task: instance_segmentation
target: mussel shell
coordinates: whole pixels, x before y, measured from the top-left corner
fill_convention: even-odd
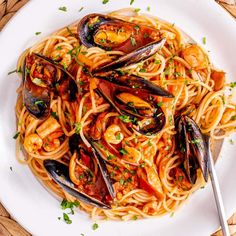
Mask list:
[[[33,83],[29,76],[28,76],[26,68],[26,62],[24,62],[23,77],[23,102],[26,108],[31,115],[38,119],[44,119],[48,117],[50,113],[50,92],[49,88],[39,86]]]
[[[94,72],[105,71],[109,71],[120,68],[125,67],[130,65],[135,64],[143,60],[147,59],[158,52],[164,45],[166,41],[166,40],[164,37],[163,39],[149,43],[148,45],[145,45],[131,52],[130,53],[120,57],[120,58],[112,62],[98,68],[96,68],[92,71]]]
[[[105,80],[112,83],[123,87],[123,89],[128,88],[136,92],[143,93],[148,93],[146,94],[161,96],[161,97],[174,98],[174,96],[169,92],[161,87],[156,85],[150,81],[138,76],[134,75],[123,74],[121,71],[111,71],[107,72],[103,72],[94,74],[95,77],[99,79]]]
[[[79,199],[88,204],[104,209],[111,209],[110,205],[107,204],[98,200],[98,199],[92,197],[78,190],[70,179],[68,170],[68,166],[65,165],[55,160],[44,160],[43,164],[45,168],[54,181],[62,188],[71,195],[78,199]]]
[[[98,152],[97,148],[95,148],[92,140],[89,139],[91,138],[86,137],[89,141],[92,147],[92,152],[93,158],[95,158],[98,165],[104,181],[111,197],[114,198],[115,196],[115,192],[113,186],[113,184],[107,169],[106,164],[104,160],[101,156],[101,153]],[[69,145],[70,149],[72,152],[77,151],[77,153],[80,153],[80,145],[82,141],[80,135],[76,134],[73,134],[69,139]]]
[[[34,53],[36,56],[40,58],[46,62],[51,64],[62,71],[62,75],[57,82],[56,80],[55,82],[59,96],[61,96],[63,100],[67,100],[71,102],[75,101],[77,97],[78,91],[78,87],[74,77],[68,72],[70,71],[65,70],[63,66],[58,63],[57,63],[49,58],[37,53]]]
[[[100,81],[99,85],[98,83],[97,93],[101,95],[106,101],[110,103],[113,108],[121,115],[129,116],[131,120],[135,120],[135,118],[140,120],[145,124],[141,126],[143,127],[138,126],[134,126],[134,129],[140,133],[147,136],[151,136],[156,134],[165,126],[166,122],[165,114],[164,113],[161,108],[157,106],[153,108],[155,109],[155,111],[154,115],[143,120],[145,117],[140,115],[137,111],[135,113],[131,108],[130,110],[124,106],[118,106],[113,96],[116,94],[115,90],[117,89],[114,85],[106,81]],[[123,91],[133,91],[126,87],[121,87],[119,88]]]
[[[187,116],[183,115],[178,118],[177,126],[178,136],[177,134],[178,139],[177,143],[178,143],[180,151],[184,154],[184,168],[190,183],[195,184],[197,177],[197,169],[200,168],[202,172],[204,178],[207,183],[208,177],[208,159],[207,148],[205,140],[202,133],[201,133],[200,129],[197,125],[194,120]]]
[[[149,43],[158,40],[160,37],[160,33],[157,29],[143,25],[138,25],[134,23],[125,21],[112,17],[105,15],[93,13],[88,15],[81,19],[78,25],[78,36],[83,45],[87,47],[99,47],[104,48],[107,50],[118,50],[123,52],[128,53]],[[106,46],[101,44],[97,44],[94,39],[94,37],[100,28],[105,28],[101,30],[107,32],[108,29],[111,28],[119,30],[124,29],[123,31],[127,33],[129,32],[131,36],[135,38],[135,43],[132,43],[130,37],[127,37],[127,39],[119,44],[112,45]],[[138,31],[137,29],[138,26]]]

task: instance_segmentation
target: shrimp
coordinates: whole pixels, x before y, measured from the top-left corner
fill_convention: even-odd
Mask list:
[[[225,72],[221,71],[219,71],[213,70],[211,74],[211,78],[214,82],[214,90],[216,91],[220,90],[224,87],[225,79]]]
[[[53,58],[53,60],[58,62],[62,65],[63,65],[64,68],[66,68],[71,64],[72,60],[71,54],[67,53],[70,51],[68,49],[64,48],[60,49],[62,50],[56,50],[51,53],[51,58]]]
[[[106,130],[104,134],[104,137],[107,143],[114,144],[118,144],[123,140],[124,136],[121,131],[121,129],[118,125],[114,124],[113,124],[109,126]]]
[[[25,149],[28,153],[35,153],[39,150],[40,150],[43,144],[43,140],[41,139],[39,135],[34,133],[35,134],[31,134],[25,137],[24,143],[23,145]]]
[[[48,135],[43,141],[43,147],[45,151],[50,152],[55,150],[60,146],[60,142],[59,137],[60,137],[64,134],[63,133],[62,131],[57,131],[55,132],[54,132]]]
[[[208,63],[208,59],[206,55],[200,47],[196,45],[192,45],[188,47],[184,49],[183,48],[182,55],[183,57],[192,68],[199,69],[203,69],[207,67]]]

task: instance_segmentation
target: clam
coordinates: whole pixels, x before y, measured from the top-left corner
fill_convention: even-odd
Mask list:
[[[191,184],[195,184],[197,177],[197,169],[200,168],[204,178],[207,183],[208,177],[208,161],[207,146],[203,135],[200,129],[193,119],[185,115],[181,115],[176,121],[176,125],[178,142],[177,141],[180,152],[183,154],[184,159],[183,163],[183,167],[186,173],[187,177]]]
[[[118,71],[113,72],[106,72],[96,76],[101,79],[98,84],[97,91],[105,99],[116,109],[119,114],[124,116],[128,116],[130,121],[132,121],[134,125],[133,128],[139,132],[144,135],[149,136],[153,135],[157,133],[165,126],[166,120],[164,113],[160,107],[158,107],[152,95],[165,96],[163,97],[173,98],[173,95],[167,91],[149,81],[134,75],[123,75]]]
[[[90,14],[81,19],[78,25],[78,36],[83,45],[87,47],[99,47],[103,48],[107,50],[116,50],[121,51],[127,54],[137,49],[154,41],[160,40],[160,33],[157,29],[143,25],[139,25],[131,22],[127,22],[116,18],[105,15],[99,14],[93,13],[95,14]]]
[[[63,100],[67,100],[72,102],[75,101],[78,91],[77,85],[72,75],[68,72],[60,65],[56,63],[50,59],[40,54],[33,53],[27,56],[25,60],[23,74],[23,102],[26,108],[32,116],[38,119],[45,119],[50,113],[50,92],[53,91],[57,94],[62,97]]]
[[[59,162],[55,160],[44,160],[44,166],[49,174],[56,183],[63,189],[68,193],[78,199],[88,204],[104,209],[110,209],[111,205],[110,204],[115,195],[113,186],[107,170],[105,161],[94,148],[89,150],[84,147],[86,146],[82,144],[79,136],[75,134],[70,138],[69,142],[70,150],[75,153],[71,158],[70,162],[69,167],[64,164]]]

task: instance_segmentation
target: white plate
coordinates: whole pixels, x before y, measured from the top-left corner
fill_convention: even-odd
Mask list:
[[[73,0],[35,0],[29,2],[9,23],[2,32],[0,38],[0,107],[1,111],[0,120],[0,200],[15,219],[34,235],[45,236],[79,235],[83,232],[86,236],[91,235],[126,235],[133,236],[156,235],[207,236],[218,228],[218,219],[210,184],[206,188],[195,193],[190,199],[173,217],[167,216],[160,218],[127,222],[99,222],[99,227],[96,231],[92,230],[92,221],[83,213],[77,213],[72,217],[73,223],[69,226],[57,218],[63,214],[58,201],[45,190],[34,177],[27,167],[17,163],[15,156],[15,140],[11,138],[15,132],[15,119],[14,108],[16,97],[15,90],[19,84],[19,80],[16,75],[7,76],[8,72],[15,68],[17,58],[24,49],[53,31],[76,20],[86,14],[93,12],[100,12],[109,11],[129,6],[130,0],[112,0],[104,6],[101,0],[83,0],[79,1]],[[201,44],[202,37],[206,37],[207,41],[206,49],[211,51],[211,57],[214,63],[226,71],[229,80],[233,80],[233,76],[236,76],[235,56],[236,50],[236,22],[212,0],[187,0],[183,1],[175,0],[135,0],[133,6],[145,10],[147,6],[151,6],[151,13],[177,25]],[[228,218],[236,208],[236,165],[235,156],[236,148],[226,140],[221,157],[218,161],[216,167],[219,178],[226,210]],[[57,10],[61,6],[67,6],[68,11],[64,12]],[[41,31],[42,35],[34,36],[36,31]],[[82,12],[77,11],[84,5]]]

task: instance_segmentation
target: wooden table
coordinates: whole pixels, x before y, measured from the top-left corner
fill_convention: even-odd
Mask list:
[[[9,214],[0,203],[0,236],[30,236],[30,234],[25,230],[16,222],[13,220]],[[0,30],[1,30],[11,17],[25,4],[30,0],[0,0]],[[227,4],[226,2],[234,2],[231,0],[224,0],[217,2],[232,15],[236,18],[236,2],[232,5]],[[231,236],[236,236],[236,212],[228,221],[229,226],[230,228]],[[221,231],[218,231],[211,236],[218,236],[222,235]]]

